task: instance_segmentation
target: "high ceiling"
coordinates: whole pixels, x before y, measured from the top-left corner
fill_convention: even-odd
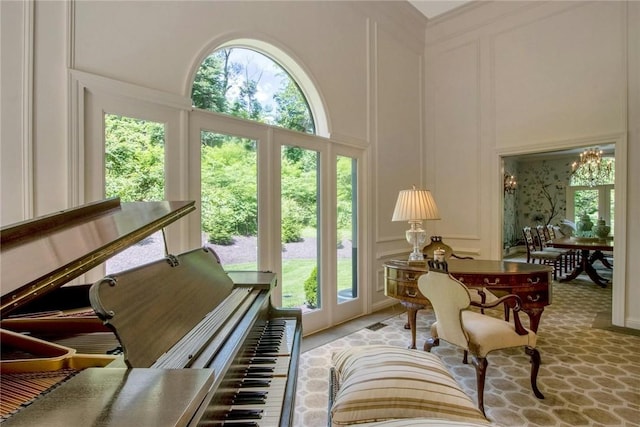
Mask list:
[[[409,2],[429,19],[433,18],[444,13],[463,5],[464,4],[470,1],[456,0],[409,0]]]

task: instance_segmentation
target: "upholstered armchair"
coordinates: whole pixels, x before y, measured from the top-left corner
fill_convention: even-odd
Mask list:
[[[469,291],[464,284],[449,275],[446,261],[442,262],[429,260],[429,272],[418,279],[419,290],[432,304],[436,319],[431,328],[432,337],[427,340],[424,347],[425,351],[430,351],[432,347],[438,346],[440,338],[464,350],[464,363],[467,363],[467,353],[471,354],[473,364],[476,370],[478,407],[484,413],[484,393],[485,377],[488,364],[486,355],[495,350],[523,346],[526,354],[530,356],[531,364],[531,373],[530,377],[532,390],[537,398],[545,398],[537,386],[537,377],[541,359],[536,347],[536,334],[522,325],[518,314],[521,304],[520,298],[515,295],[507,295],[485,304],[472,301]],[[513,323],[470,309],[470,305],[485,309],[494,307],[506,303],[513,314]]]

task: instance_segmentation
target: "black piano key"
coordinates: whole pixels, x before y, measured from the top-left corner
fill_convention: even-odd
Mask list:
[[[273,374],[267,373],[245,373],[244,378],[259,379],[257,378],[264,379],[269,379],[273,378]]]
[[[246,370],[247,373],[251,372],[252,373],[273,373],[275,368],[271,367],[259,366],[248,366]]]
[[[227,419],[260,419],[262,416],[263,410],[255,409],[233,409],[227,413],[226,416]]]
[[[266,399],[254,398],[243,398],[241,399],[236,399],[233,401],[233,405],[239,405],[237,406],[246,405],[262,405],[266,403]]]
[[[268,346],[259,346],[256,348],[256,352],[258,353],[271,352],[275,352],[279,350],[280,348],[280,346],[274,346],[270,345]]]
[[[270,358],[254,358],[256,359],[251,359],[250,364],[274,364],[278,361],[276,359]]]
[[[222,424],[222,426],[239,427],[259,427],[259,424],[253,421],[227,421]]]
[[[267,380],[259,380],[245,379],[247,380],[243,380],[240,384],[240,387],[269,387],[271,381]]]
[[[266,397],[268,393],[267,391],[238,391],[235,395],[235,397]]]
[[[262,340],[254,344],[255,345],[259,346],[262,345],[280,345],[282,341],[281,339],[273,339],[269,338],[269,339]]]

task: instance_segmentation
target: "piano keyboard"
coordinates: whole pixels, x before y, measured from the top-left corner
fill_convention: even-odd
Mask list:
[[[214,400],[205,411],[198,424],[199,427],[264,427],[279,426],[283,402],[289,374],[294,335],[297,320],[292,318],[275,318],[265,322],[264,327],[255,328],[246,339],[246,346],[229,370],[223,380]]]

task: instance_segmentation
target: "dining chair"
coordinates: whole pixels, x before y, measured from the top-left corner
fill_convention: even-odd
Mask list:
[[[579,257],[580,253],[572,249],[568,249],[568,265],[565,266],[567,272],[572,269],[576,267],[578,260],[579,262]],[[555,229],[553,225],[549,224],[546,227],[546,231],[545,238],[550,242],[559,237],[558,236]]]
[[[567,273],[570,271],[571,259],[571,251],[567,249],[556,248],[551,245],[551,239],[549,230],[546,226],[542,225],[537,225],[536,230],[537,240],[539,243],[538,250],[545,251],[555,253],[561,255],[560,264],[561,272]]]
[[[536,261],[541,264],[549,265],[553,267],[553,274],[554,280],[557,280],[558,271],[561,271],[561,266],[562,254],[538,249],[535,243],[532,230],[530,226],[523,227],[523,231],[527,252],[527,263],[535,263]]]
[[[530,377],[531,387],[535,396],[540,399],[544,398],[537,385],[537,377],[541,360],[540,354],[536,347],[537,334],[523,326],[518,316],[521,306],[521,299],[516,295],[506,295],[491,303],[481,304],[472,301],[467,287],[448,273],[447,261],[428,260],[429,272],[418,279],[418,289],[432,304],[435,314],[436,320],[431,326],[431,337],[425,342],[424,350],[430,352],[432,348],[438,345],[441,339],[464,350],[464,363],[467,363],[467,353],[471,354],[473,364],[476,370],[478,407],[484,413],[484,390],[487,367],[487,355],[492,351],[523,346],[526,354],[530,356],[531,368]],[[513,314],[513,323],[472,310],[470,306],[482,308],[492,308],[501,304],[508,304]]]

